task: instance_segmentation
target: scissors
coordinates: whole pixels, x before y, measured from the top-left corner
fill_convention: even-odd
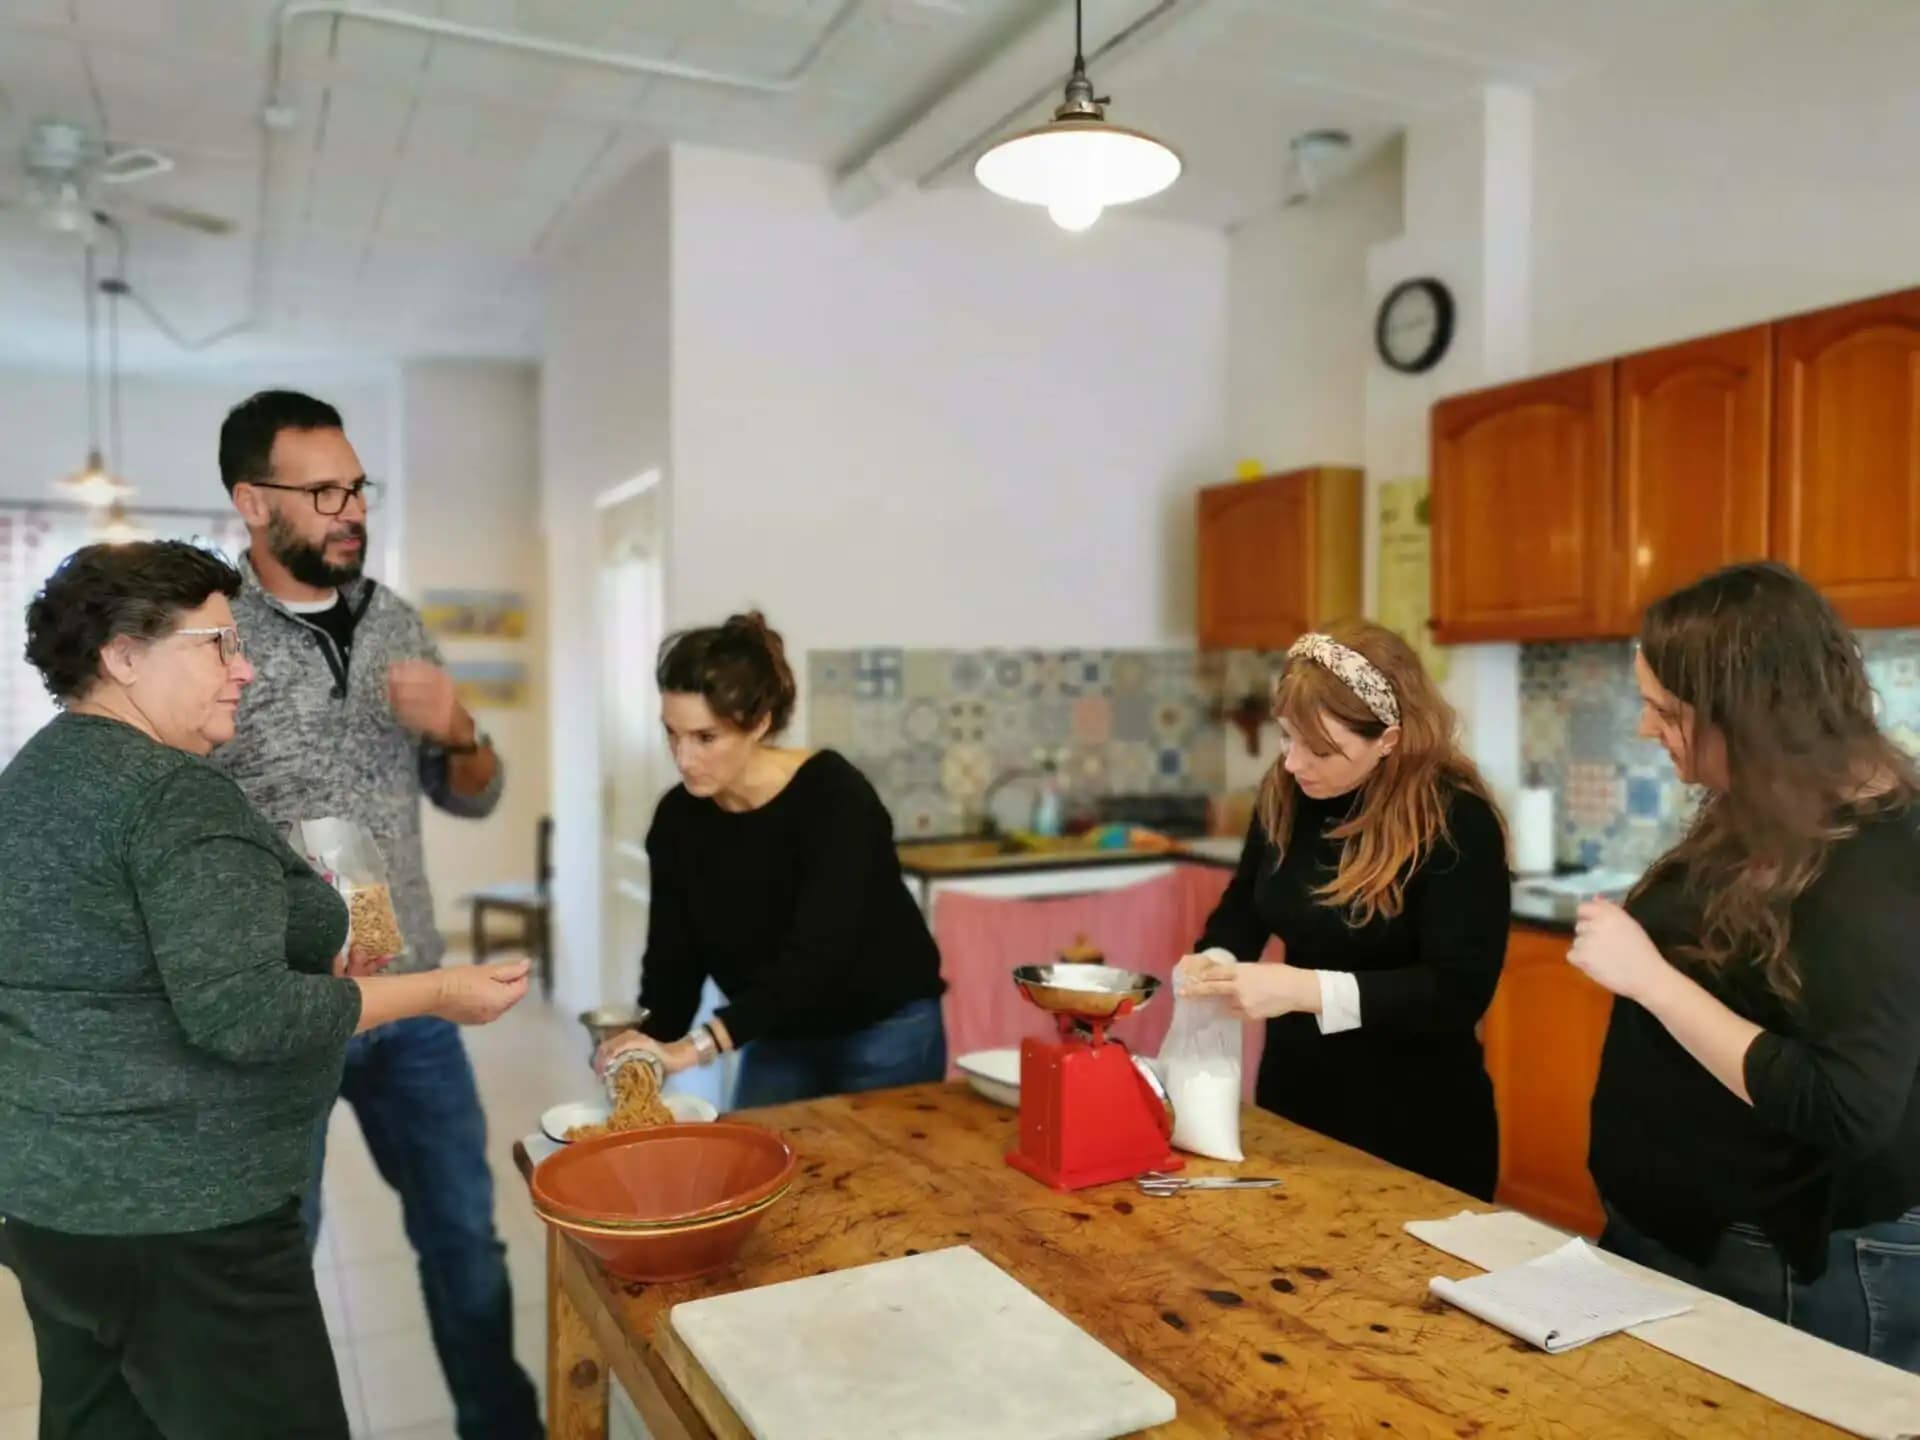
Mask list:
[[[1282,1182],[1279,1178],[1222,1176],[1210,1177],[1185,1177],[1159,1172],[1149,1172],[1138,1180],[1138,1187],[1144,1193],[1157,1196],[1170,1196],[1191,1191],[1250,1189],[1264,1189],[1279,1186]]]

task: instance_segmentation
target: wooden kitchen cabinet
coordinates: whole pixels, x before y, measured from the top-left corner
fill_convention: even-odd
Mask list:
[[[1496,1197],[1502,1204],[1593,1237],[1604,1223],[1598,1196],[1587,1169],[1590,1108],[1613,997],[1566,961],[1570,935],[1516,924],[1512,930],[1502,979],[1482,1026],[1486,1064],[1494,1089],[1499,1118],[1500,1176]]]
[[[1651,602],[1715,569],[1768,554],[1773,327],[1759,326],[1629,356],[1618,362],[1617,507],[1619,522],[1611,602],[1618,632],[1637,632],[1643,611]]]
[[[1866,628],[1920,625],[1920,290],[1912,290],[1789,319],[1776,326],[1776,362],[1779,392],[1775,410],[1773,494],[1774,553],[1822,590],[1850,624]]]
[[[1203,488],[1198,498],[1198,634],[1202,649],[1284,649],[1302,634],[1361,611],[1362,471],[1340,467],[1317,467]]]
[[[1603,635],[1617,622],[1607,596],[1613,561],[1613,367],[1609,362],[1443,400],[1433,409],[1431,435],[1432,628],[1441,642],[1566,639]]]
[[[1910,290],[1441,401],[1432,413],[1432,626],[1442,642],[1602,638],[1635,633],[1646,604],[1718,567],[1763,555],[1785,561],[1823,592],[1849,624],[1863,629],[1920,625],[1920,290]]]

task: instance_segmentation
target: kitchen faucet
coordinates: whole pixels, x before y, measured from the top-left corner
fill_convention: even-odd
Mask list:
[[[981,833],[987,838],[998,838],[1002,832],[992,813],[991,806],[993,800],[1008,784],[1021,780],[1040,779],[1040,772],[1029,768],[1016,768],[1001,773],[990,782],[980,797]]]

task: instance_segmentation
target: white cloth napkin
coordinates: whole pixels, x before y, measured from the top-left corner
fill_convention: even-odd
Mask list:
[[[1436,1277],[1430,1282],[1431,1293],[1550,1353],[1559,1353],[1634,1326],[1678,1314],[1692,1308],[1684,1299],[1642,1283],[1606,1264],[1579,1238],[1535,1259],[1465,1280]]]
[[[1726,1300],[1603,1252],[1596,1257],[1605,1265],[1683,1300],[1692,1307],[1687,1313],[1633,1327],[1632,1336],[1793,1409],[1870,1440],[1920,1440],[1920,1377],[1820,1340]],[[1448,1219],[1407,1222],[1406,1231],[1438,1249],[1488,1270],[1522,1264],[1563,1246],[1569,1236],[1554,1228],[1513,1212],[1463,1213]]]

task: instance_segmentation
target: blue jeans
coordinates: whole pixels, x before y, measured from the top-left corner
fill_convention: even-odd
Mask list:
[[[1704,1266],[1693,1263],[1635,1228],[1609,1205],[1601,1245],[1613,1253],[1740,1304],[1809,1334],[1920,1375],[1920,1207],[1897,1219],[1831,1234],[1825,1271],[1809,1284],[1795,1279],[1782,1253],[1754,1226],[1737,1223],[1723,1232],[1712,1260]]]
[[[352,1038],[348,1047],[340,1097],[352,1106],[380,1174],[399,1195],[407,1235],[415,1251],[432,1337],[454,1403],[460,1440],[526,1440],[544,1436],[535,1386],[515,1361],[512,1336],[513,1306],[503,1246],[493,1227],[493,1178],[486,1159],[485,1121],[470,1064],[456,1025],[434,1017],[397,1021]],[[316,1138],[315,1164],[302,1210],[310,1250],[319,1237],[325,1120]]]
[[[746,1109],[835,1095],[942,1080],[946,1067],[946,1044],[938,999],[930,998],[912,1002],[872,1026],[843,1035],[762,1037],[743,1047],[732,1109]]]

